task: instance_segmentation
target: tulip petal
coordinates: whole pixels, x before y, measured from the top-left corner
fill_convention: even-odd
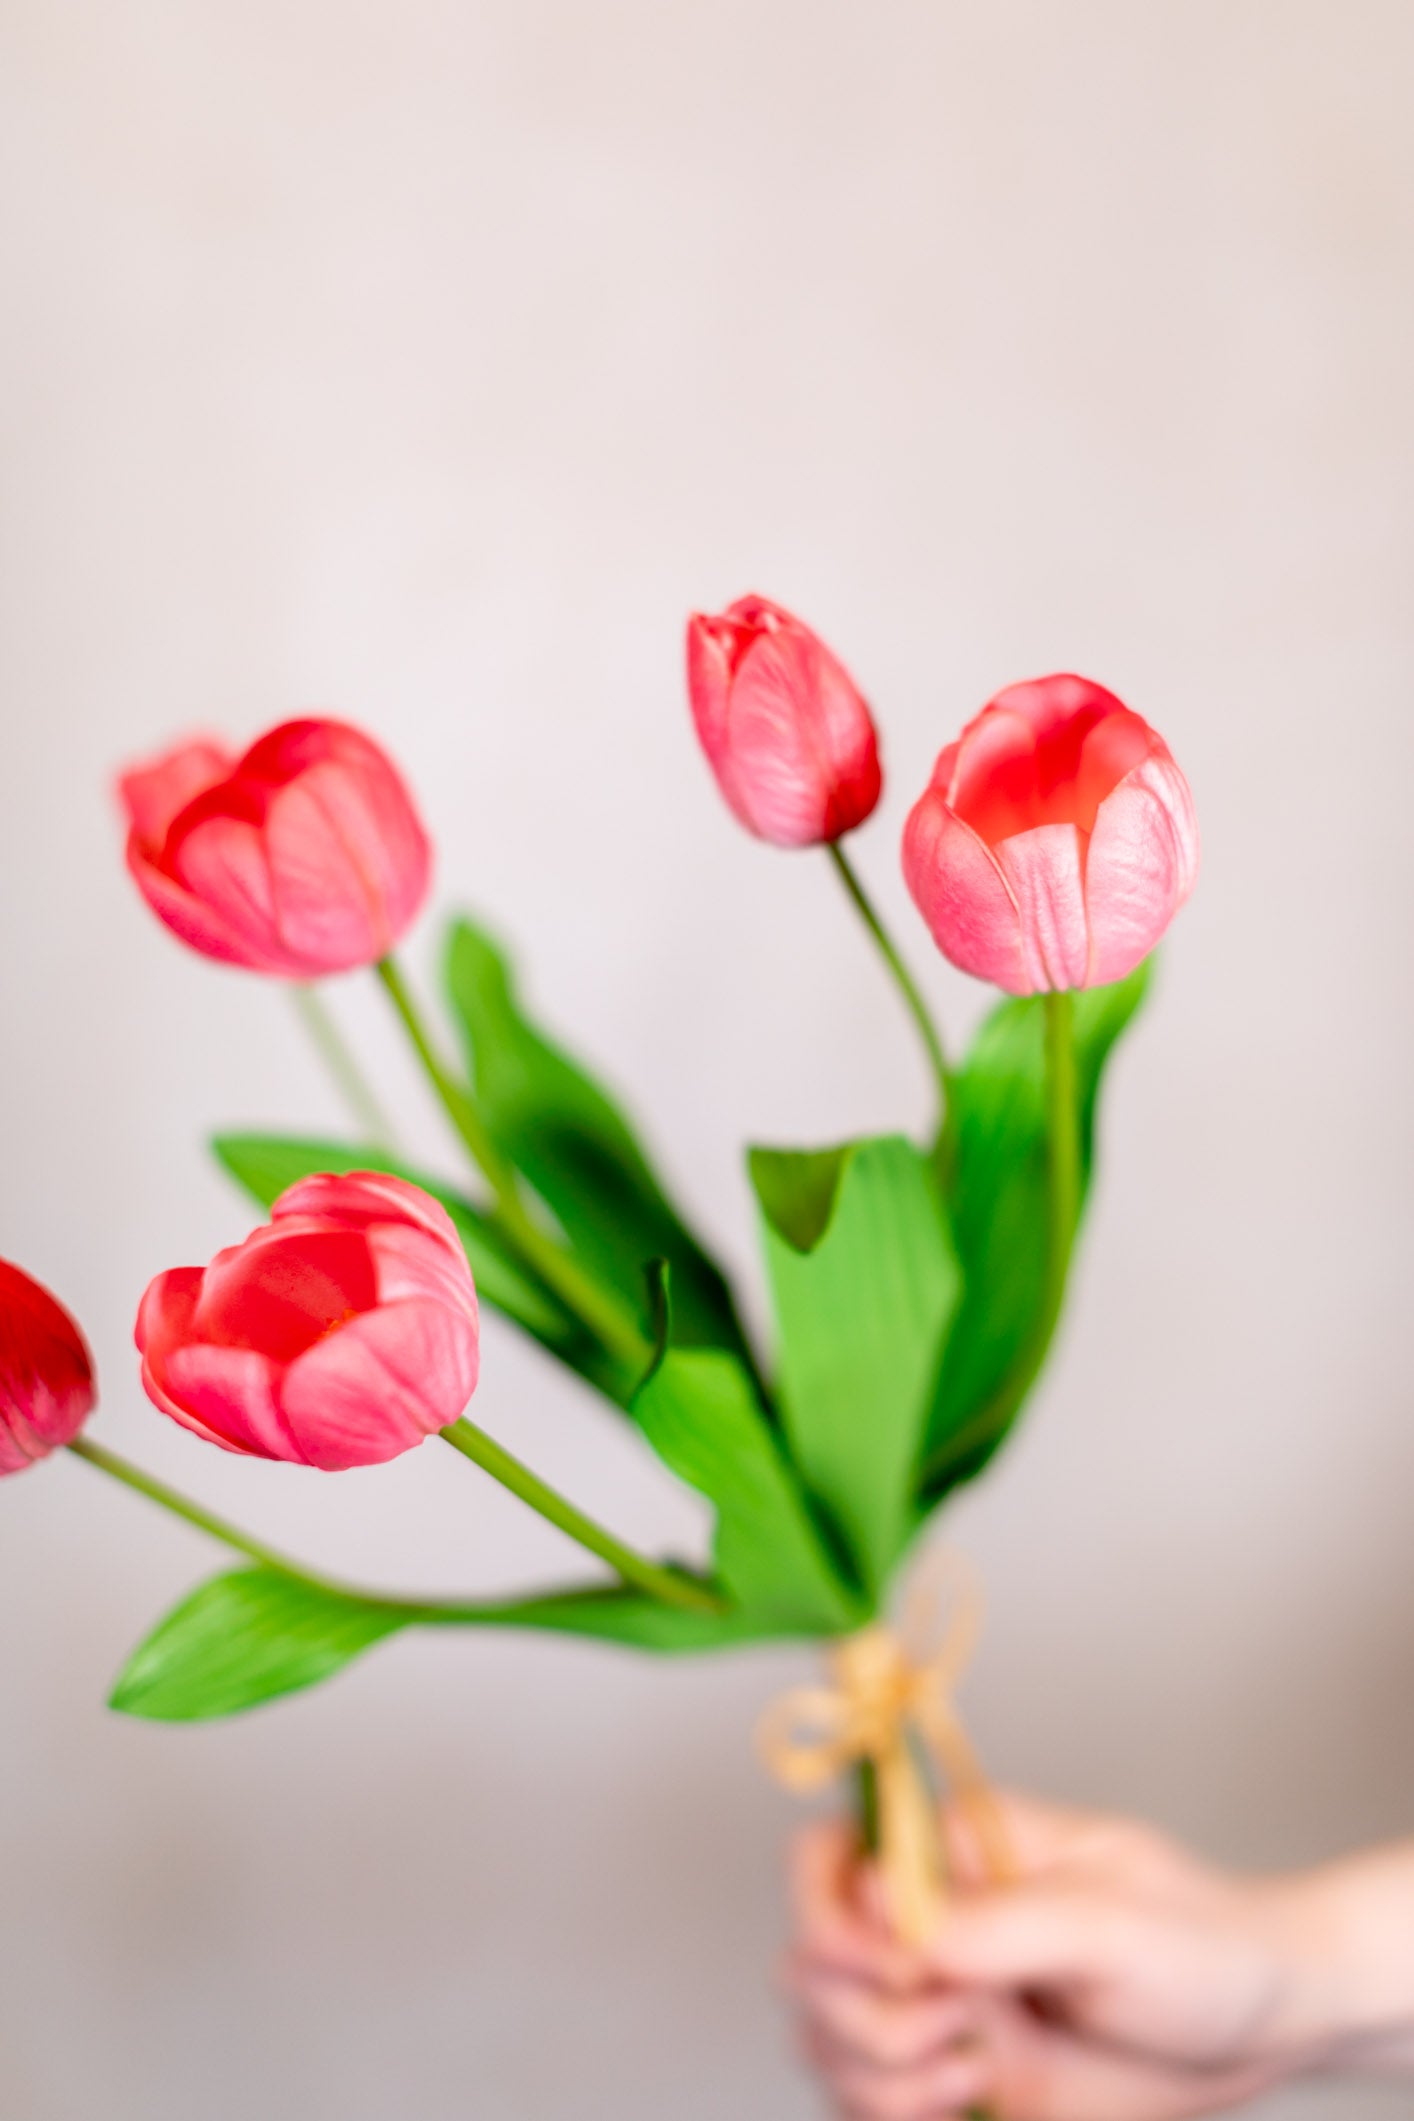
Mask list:
[[[309,1463],[281,1409],[277,1395],[278,1366],[266,1355],[252,1349],[197,1341],[171,1348],[160,1365],[145,1363],[145,1385],[149,1367],[162,1394],[161,1404],[180,1424],[230,1452],[298,1463]]]
[[[361,869],[335,820],[339,806],[348,801],[348,786],[321,789],[315,772],[290,783],[273,798],[267,820],[265,842],[272,880],[272,897],[282,946],[295,958],[333,971],[371,962],[390,948],[388,926],[377,883]]]
[[[264,825],[278,922],[285,947],[294,955],[329,970],[348,969],[384,955],[400,937],[425,896],[430,869],[430,845],[401,780],[381,750],[351,726],[328,720],[290,723],[262,738],[241,761],[236,777],[272,788]]]
[[[266,950],[259,949],[179,882],[170,877],[142,852],[135,835],[130,835],[127,847],[127,865],[149,906],[174,934],[207,957],[249,969],[280,973],[286,968]]]
[[[1046,824],[1003,841],[994,851],[1017,902],[1029,991],[1068,990],[1086,985],[1089,960],[1089,937],[1084,890],[1081,835],[1072,824]]]
[[[18,1267],[0,1259],[0,1476],[18,1472],[74,1439],[96,1402],[91,1358],[77,1324],[49,1291]]]
[[[227,776],[233,763],[230,753],[210,739],[195,739],[176,747],[149,765],[134,767],[119,777],[118,792],[131,827],[142,847],[152,855],[159,855],[171,824],[188,804]]]
[[[368,1227],[365,1244],[372,1263],[379,1305],[430,1295],[467,1315],[474,1327],[478,1316],[477,1301],[471,1272],[459,1243],[453,1248],[426,1232],[406,1223],[384,1223]]]
[[[1092,940],[1088,984],[1107,984],[1125,977],[1154,948],[1196,881],[1199,847],[1196,821],[1187,782],[1163,746],[1127,775],[1099,807],[1086,865],[1086,894]]]
[[[940,786],[927,789],[907,819],[903,843],[903,865],[906,882],[939,948],[960,969],[990,981],[1017,995],[1033,991],[1023,946],[1018,907],[998,862],[981,838],[952,811]]]
[[[400,1221],[413,1224],[437,1238],[464,1262],[464,1255],[452,1220],[444,1206],[420,1187],[388,1172],[353,1171],[336,1174],[317,1173],[296,1182],[276,1199],[271,1210],[272,1221],[279,1222],[292,1216],[307,1217],[323,1226],[333,1223],[351,1230],[366,1230],[371,1224]]]
[[[273,887],[262,828],[250,819],[210,813],[176,833],[164,864],[165,872],[203,904],[203,909],[239,939],[243,961],[261,969],[277,968],[290,976],[303,976],[306,968],[290,958],[279,933]]]
[[[150,1282],[141,1300],[134,1329],[134,1341],[140,1352],[160,1361],[169,1349],[190,1336],[192,1319],[203,1288],[204,1274],[200,1268],[175,1268],[160,1274]]]
[[[824,837],[828,813],[827,767],[808,731],[800,708],[813,674],[805,668],[802,644],[794,634],[762,633],[742,660],[732,687],[728,709],[729,749],[718,770],[729,801],[754,832],[777,846],[809,845]]]
[[[431,1298],[385,1305],[354,1320],[300,1356],[285,1372],[280,1390],[283,1412],[307,1462],[329,1472],[387,1461],[459,1418],[472,1394],[479,1374],[475,1323]]]
[[[193,1335],[203,1341],[259,1350],[278,1363],[291,1361],[326,1333],[378,1302],[378,1291],[372,1258],[363,1232],[289,1218],[256,1231],[244,1243],[221,1252],[207,1269],[193,1323]]]

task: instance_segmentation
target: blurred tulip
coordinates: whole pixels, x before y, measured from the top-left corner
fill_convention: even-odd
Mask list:
[[[118,789],[129,821],[127,863],[149,904],[169,928],[202,954],[251,969],[303,981],[369,964],[385,956],[414,917],[428,888],[431,849],[406,787],[386,754],[368,736],[337,720],[305,719],[275,727],[236,760],[211,741],[195,740],[121,776]]]
[[[387,1461],[458,1419],[475,1389],[479,1363],[478,1307],[470,1269],[450,1218],[440,1204],[414,1185],[381,1173],[307,1177],[274,1203],[270,1222],[202,1269],[178,1267],[155,1278],[142,1300],[136,1327],[144,1387],[157,1407],[200,1436],[233,1452],[339,1470]]]
[[[73,1440],[91,1412],[96,1398],[91,1358],[77,1325],[52,1295],[19,1268],[0,1259],[0,1476],[18,1472]]]
[[[832,842],[864,821],[878,802],[881,780],[876,733],[867,704],[843,666],[808,627],[766,599],[748,595],[717,616],[693,615],[687,628],[687,670],[690,701],[699,738],[725,798],[741,822],[757,836],[784,848]]]
[[[1098,986],[1123,978],[1152,950],[1193,887],[1198,865],[1198,834],[1189,787],[1160,736],[1108,691],[1075,675],[1058,675],[1012,686],[997,695],[940,756],[930,785],[907,819],[902,849],[905,879],[940,949],[958,967],[1018,995]]]

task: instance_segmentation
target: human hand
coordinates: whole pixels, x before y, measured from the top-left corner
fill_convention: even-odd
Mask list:
[[[1007,1888],[987,1889],[966,1814],[954,1809],[945,1821],[950,1863],[959,1888],[937,1937],[921,1952],[897,1944],[884,1921],[876,1876],[841,1823],[811,1827],[798,1839],[794,1867],[797,1937],[787,1976],[801,2009],[806,2046],[845,2114],[862,2121],[949,2121],[981,2106],[998,2121],[1172,2121],[1229,2108],[1333,2053],[1340,2025],[1325,1961],[1334,1891],[1327,1876],[1257,1881],[1224,1875],[1141,1824],[1074,1813],[1013,1797],[999,1800],[1018,1878]]]

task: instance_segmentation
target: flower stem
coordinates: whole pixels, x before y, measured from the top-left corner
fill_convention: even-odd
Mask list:
[[[394,1142],[394,1129],[344,1039],[315,984],[298,982],[290,989],[295,1010],[369,1145],[389,1149]]]
[[[829,843],[827,849],[848,894],[876,944],[920,1033],[939,1095],[939,1136],[944,1136],[949,1109],[952,1075],[937,1027],[917,985],[882,922],[859,877],[838,841]]]
[[[306,1570],[200,1506],[145,1471],[82,1435],[68,1444],[69,1451],[201,1531],[257,1563],[320,1590],[350,1595],[343,1588]]]
[[[572,1256],[531,1217],[522,1199],[516,1171],[493,1140],[472,1095],[447,1066],[434,1045],[399,966],[390,954],[374,967],[438,1097],[470,1157],[488,1181],[497,1199],[493,1218],[525,1260],[604,1346],[630,1366],[644,1367],[652,1354],[648,1342],[621,1304],[580,1268]]]
[[[627,1583],[664,1602],[694,1610],[719,1613],[727,1610],[725,1602],[703,1585],[646,1559],[594,1522],[464,1416],[441,1432],[446,1441],[566,1534],[608,1564]]]
[[[1081,1175],[1080,1122],[1074,1031],[1074,995],[1069,992],[1050,992],[1045,995],[1045,1070],[1048,1174],[1048,1237],[1045,1300],[1037,1335],[1033,1376],[1042,1362],[1061,1311],[1079,1216]]]

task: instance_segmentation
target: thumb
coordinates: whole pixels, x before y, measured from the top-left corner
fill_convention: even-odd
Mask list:
[[[1134,1949],[1134,1921],[1122,1903],[1092,1888],[1047,1884],[1002,1888],[958,1898],[949,1908],[926,1952],[930,1966],[951,1980],[986,1988],[1055,1987],[1109,1979],[1120,1972]]]

